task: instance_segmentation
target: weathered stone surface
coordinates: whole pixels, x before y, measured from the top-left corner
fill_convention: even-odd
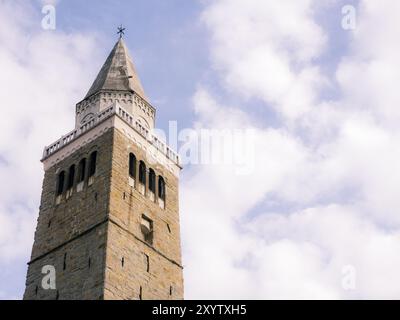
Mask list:
[[[178,178],[160,164],[150,165],[145,152],[122,132],[115,128],[111,128],[102,135],[47,170],[44,177],[40,211],[33,249],[27,277],[24,299],[183,299],[183,281],[181,261],[178,196]],[[128,161],[130,151],[136,155],[138,167],[141,159],[147,166],[146,181],[146,196],[139,193],[137,176],[135,180],[135,187],[131,187],[129,183]],[[86,173],[85,183],[82,191],[77,192],[77,175],[79,162],[83,157],[88,159],[93,151],[97,151],[97,166],[93,184],[89,185]],[[165,209],[161,209],[157,202],[157,189],[154,201],[148,197],[148,167],[154,168],[157,180],[161,174],[166,183],[166,202]],[[75,163],[76,176],[72,194],[67,200],[65,190],[60,203],[56,205],[56,186],[58,173],[64,170],[68,178],[68,169]],[[56,290],[45,290],[40,286],[44,276],[41,272],[43,265],[53,265],[56,270]],[[152,220],[154,233],[152,244],[147,243],[140,228],[142,214]],[[86,171],[90,167],[87,161]],[[140,171],[137,166],[136,175]]]
[[[146,96],[137,73],[133,63],[123,39],[119,39],[110,53],[91,87],[85,97],[87,98],[101,90],[111,90],[118,91],[124,90],[137,92],[142,98],[146,99]]]
[[[139,291],[141,285],[143,299],[183,299],[183,280],[182,275],[178,204],[178,178],[158,164],[150,165],[145,152],[122,133],[116,130],[114,135],[111,182],[110,211],[110,218],[113,222],[109,226],[107,246],[105,298],[118,299],[134,299],[139,297]],[[128,166],[129,153],[133,153],[137,160],[137,167],[136,171],[138,175],[140,159],[146,163],[147,175],[147,195],[142,195],[138,189],[138,176],[135,180],[136,188],[130,187],[129,182]],[[156,201],[152,201],[148,196],[148,172],[150,167],[155,171],[157,180],[161,174],[166,183],[166,200],[165,209],[161,209]],[[152,245],[147,244],[140,229],[140,224],[143,213],[153,221],[154,236]],[[149,257],[149,273],[146,269],[145,254]],[[121,258],[124,258],[124,267],[121,266]],[[129,285],[123,283],[128,281]],[[170,286],[172,292],[170,296]]]

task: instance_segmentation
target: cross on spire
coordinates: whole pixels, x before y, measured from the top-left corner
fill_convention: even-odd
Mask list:
[[[124,28],[122,24],[118,27],[118,31],[117,34],[119,34],[119,38],[121,39],[125,33],[126,32],[124,32],[126,28]]]

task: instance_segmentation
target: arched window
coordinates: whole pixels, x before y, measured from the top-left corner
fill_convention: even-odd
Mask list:
[[[140,161],[139,168],[139,182],[144,185],[146,184],[146,166],[144,162],[142,161]]]
[[[71,165],[69,169],[68,181],[67,186],[67,190],[69,190],[73,188],[75,175],[75,165]]]
[[[97,155],[97,151],[93,151],[90,156],[89,171],[89,177],[91,177],[95,175],[96,171],[96,165]]]
[[[149,187],[150,193],[151,191],[154,195],[156,188],[156,176],[154,171],[151,167],[149,170]]]
[[[136,158],[134,154],[132,153],[130,153],[129,156],[129,174],[134,180],[136,177]]]
[[[161,200],[165,201],[165,182],[162,176],[159,176],[158,181],[158,196]]]
[[[61,171],[58,176],[57,188],[56,193],[57,196],[61,195],[63,193],[65,177],[65,172],[63,171]]]
[[[86,158],[84,158],[80,160],[78,170],[78,183],[83,182],[85,178],[86,164]]]

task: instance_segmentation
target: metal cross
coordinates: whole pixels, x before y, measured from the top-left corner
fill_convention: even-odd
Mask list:
[[[125,33],[124,32],[126,28],[124,28],[121,24],[118,28],[118,30],[117,34],[119,34],[119,35],[120,40]]]

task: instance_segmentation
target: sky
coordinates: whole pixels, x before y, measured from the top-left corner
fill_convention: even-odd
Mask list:
[[[78,1],[0,0],[0,96],[2,115],[0,119],[0,244],[0,299],[20,299],[23,293],[26,273],[38,212],[43,171],[40,160],[43,147],[73,129],[75,104],[83,98],[117,38],[116,27],[122,23],[126,28],[125,41],[130,50],[147,95],[157,110],[157,127],[167,130],[170,121],[177,121],[179,130],[188,129],[195,134],[204,129],[246,133],[245,140],[236,140],[226,149],[234,154],[231,162],[188,162],[180,176],[180,212],[186,299],[400,299],[400,187],[400,131],[398,124],[400,116],[399,65],[399,1],[283,0],[192,0]],[[56,9],[56,29],[47,31],[42,28],[42,6],[52,3]],[[185,159],[192,157],[182,151],[181,156]],[[349,25],[349,7],[352,14]]]

